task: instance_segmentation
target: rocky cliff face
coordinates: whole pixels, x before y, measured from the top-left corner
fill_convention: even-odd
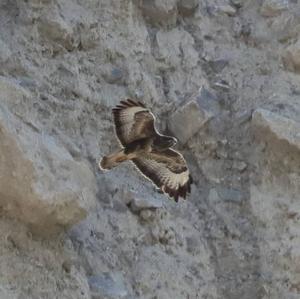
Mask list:
[[[167,299],[171,298],[242,299],[254,298],[291,299],[300,297],[300,106],[299,102],[300,88],[300,6],[297,1],[279,0],[248,1],[236,0],[199,1],[195,0],[111,0],[3,0],[0,4],[0,223],[0,297],[17,299],[30,298],[147,298]],[[173,132],[180,140],[178,147],[186,157],[195,181],[190,198],[177,204],[160,194],[127,163],[105,174],[96,167],[100,157],[117,148],[110,111],[119,99],[130,97],[143,101],[156,114],[161,132]]]

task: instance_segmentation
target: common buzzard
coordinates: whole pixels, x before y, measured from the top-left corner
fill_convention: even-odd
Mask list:
[[[144,176],[152,181],[162,192],[166,193],[177,202],[179,197],[186,198],[186,196],[191,190],[192,178],[190,174],[185,160],[181,154],[170,148],[177,143],[176,138],[159,134],[155,127],[155,117],[143,103],[128,99],[125,101],[121,101],[119,105],[112,109],[116,134],[121,144],[122,149],[110,155],[103,157],[98,166],[103,170],[108,170],[118,165],[124,161],[130,160]]]

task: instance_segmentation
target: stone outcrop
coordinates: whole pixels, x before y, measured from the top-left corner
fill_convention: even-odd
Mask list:
[[[205,110],[201,109],[196,101],[190,101],[184,105],[177,110],[169,119],[168,126],[170,130],[179,140],[184,145],[191,137],[197,133],[206,122],[210,119],[211,115]]]
[[[1,158],[0,187],[1,198],[0,203],[5,213],[26,223],[33,231],[46,235],[57,232],[72,225],[85,218],[95,198],[95,182],[93,174],[87,164],[82,161],[75,161],[71,155],[62,144],[58,144],[54,137],[43,132],[37,123],[29,119],[25,121],[28,112],[22,109],[22,101],[26,102],[31,95],[16,83],[11,80],[0,78],[0,128],[1,142],[0,146]],[[17,108],[12,111],[8,110],[10,106]]]
[[[300,124],[293,120],[276,114],[264,109],[258,109],[253,112],[252,121],[258,135],[263,135],[266,139],[265,133],[273,134],[279,141],[285,141],[291,146],[295,147],[300,151]]]
[[[278,15],[289,8],[289,1],[285,0],[264,0],[261,7],[260,12],[263,16],[268,17],[273,17]]]

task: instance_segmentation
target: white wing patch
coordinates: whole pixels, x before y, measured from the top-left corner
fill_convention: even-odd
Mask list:
[[[133,126],[135,123],[135,114],[138,112],[147,111],[147,109],[146,108],[138,107],[131,107],[120,111],[119,115],[119,119],[122,123],[122,127],[120,129],[124,138],[124,139],[129,140],[131,139],[131,130]]]
[[[138,139],[148,137],[149,134],[152,134],[152,130],[154,133],[154,124],[155,118],[153,114],[141,103],[137,102],[128,99],[125,101],[121,101],[120,104],[113,108],[113,113],[115,125],[116,134],[119,140],[123,146],[132,142]]]
[[[185,197],[185,194],[189,192],[190,176],[188,168],[184,171],[177,173],[172,171],[167,167],[165,163],[157,161],[152,157],[151,153],[149,153],[137,158],[138,159],[133,159],[133,162],[141,173],[145,177],[150,180],[164,192],[169,194],[172,198],[172,196],[177,200],[179,195]]]
[[[192,178],[190,174],[185,160],[180,153],[170,148],[160,151],[158,151],[155,147],[149,152],[143,152],[131,160],[142,174],[144,176],[150,180],[165,193],[174,198],[177,203],[179,197],[186,198],[187,194],[191,191]],[[146,138],[154,138],[161,134],[158,133],[155,127],[155,116],[147,109],[143,103],[127,99],[112,109],[114,118],[116,134],[122,146],[126,147],[132,142],[145,139]]]

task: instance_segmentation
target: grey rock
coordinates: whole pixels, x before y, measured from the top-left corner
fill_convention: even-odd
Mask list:
[[[230,90],[230,86],[229,83],[223,80],[222,80],[215,82],[213,85],[216,90],[218,90],[228,92]]]
[[[234,6],[238,8],[242,7],[243,3],[244,5],[245,0],[230,0],[230,3]]]
[[[41,6],[41,4],[48,4],[52,2],[52,0],[29,0],[28,2],[31,4],[39,6]]]
[[[103,73],[103,77],[107,83],[114,84],[123,84],[124,82],[125,73],[123,69],[115,67],[108,69],[107,71]]]
[[[217,59],[215,60],[210,60],[208,63],[212,70],[217,73],[221,72],[228,64],[229,63],[228,59]]]
[[[236,169],[240,171],[240,172],[244,171],[247,167],[247,164],[245,162],[241,161],[234,161],[233,164],[233,169]]]
[[[7,61],[11,56],[11,51],[4,41],[0,39],[0,62],[3,63]]]
[[[280,140],[286,141],[289,145],[293,146],[300,150],[300,123],[264,109],[258,109],[253,112],[252,119],[252,123],[254,127],[257,135],[263,134],[267,132],[273,136]]]
[[[194,40],[192,36],[186,31],[178,28],[173,29],[168,31],[160,30],[156,35],[156,39],[158,48],[158,52],[156,56],[157,59],[163,62],[170,68],[177,68],[183,66],[189,69],[197,66],[198,58],[198,54],[194,47]]]
[[[300,73],[300,41],[299,39],[296,43],[291,45],[284,50],[282,56],[284,65],[286,69],[293,72]]]
[[[215,188],[211,188],[213,189],[210,189],[208,199],[210,203],[215,204],[219,202],[220,201],[220,197],[216,189]]]
[[[195,12],[195,11],[199,5],[199,1],[197,0],[179,0],[177,6],[178,4],[178,9],[181,14],[185,16],[191,15],[191,14]]]
[[[207,88],[203,86],[199,89],[199,91],[198,95],[196,98],[197,102],[202,109],[204,109],[209,112],[213,115],[218,114],[220,111],[220,106],[219,99],[215,93]]]
[[[124,281],[123,276],[120,272],[116,272],[114,273],[105,273],[97,275],[91,276],[88,278],[88,282],[90,289],[91,294],[93,299],[102,299],[103,297],[107,297],[112,299],[119,298],[124,298],[128,295],[128,291],[126,287]]]
[[[217,3],[208,2],[209,4],[206,8],[207,11],[209,15],[217,16],[221,16],[225,15],[230,16],[234,16],[237,12],[236,6],[233,6],[225,1],[220,1]]]
[[[192,237],[186,237],[186,247],[188,252],[192,254],[197,254],[195,253],[199,252],[200,246],[200,242],[198,238],[194,236],[190,236]]]
[[[161,23],[164,24],[173,25],[176,23],[177,13],[177,5],[176,0],[156,0],[150,1],[146,0],[142,0],[140,3],[140,9],[141,9],[146,20],[152,23],[157,24]]]
[[[38,24],[38,30],[42,39],[47,39],[48,41],[56,43],[68,50],[72,50],[79,45],[79,36],[76,40],[73,29],[64,19],[59,16],[55,18],[51,18],[45,17],[41,18]]]
[[[94,198],[96,186],[94,176],[85,162],[81,161],[75,161],[67,150],[52,137],[46,134],[40,134],[37,124],[28,119],[27,112],[20,110],[24,114],[18,113],[17,109],[13,110],[14,114],[10,112],[9,107],[13,107],[19,102],[25,102],[31,94],[12,81],[1,79],[0,84],[0,136],[1,140],[0,147],[1,166],[0,173],[1,206],[9,216],[26,223],[34,232],[44,235],[48,235],[59,232],[85,218]]]
[[[261,15],[267,17],[273,17],[278,15],[283,11],[288,9],[289,5],[289,1],[287,0],[264,0],[261,6],[260,11]]]
[[[210,190],[209,195],[209,201],[214,205],[215,205],[221,202],[229,202],[239,204],[246,199],[246,194],[240,190],[219,186],[220,187],[213,188]]]
[[[89,26],[83,26],[83,27],[80,32],[80,46],[81,50],[90,50],[95,48],[99,45],[100,35],[99,31],[97,27]]]
[[[23,88],[27,88],[32,91],[36,89],[37,85],[36,87],[36,80],[35,82],[32,78],[26,77],[21,77],[20,79],[19,77],[19,82],[20,86],[25,87]]]
[[[150,221],[154,219],[154,216],[152,211],[148,209],[143,209],[142,211],[141,209],[139,216],[140,214],[141,219],[145,221]]]
[[[174,114],[169,118],[168,127],[173,134],[177,137],[182,144],[185,144],[193,135],[197,133],[212,116],[209,112],[201,108],[196,101],[190,101],[184,105],[180,108],[176,110]]]
[[[224,14],[229,16],[233,16],[237,13],[237,9],[229,4],[225,4],[217,6],[217,12],[220,14]]]
[[[238,204],[245,200],[246,198],[245,194],[241,191],[236,189],[220,187],[219,187],[216,189],[220,199],[223,201],[228,202],[238,203]]]
[[[140,211],[144,209],[156,209],[164,207],[162,201],[156,198],[152,197],[144,197],[141,195],[135,195],[132,199],[131,203],[130,204],[131,209],[135,212]]]
[[[274,36],[276,36],[278,41],[282,43],[286,43],[289,40],[294,39],[296,40],[298,35],[300,31],[300,20],[296,13],[295,14],[291,14],[291,13],[287,11],[287,12],[283,13],[275,18],[274,19],[271,25],[271,29]]]

